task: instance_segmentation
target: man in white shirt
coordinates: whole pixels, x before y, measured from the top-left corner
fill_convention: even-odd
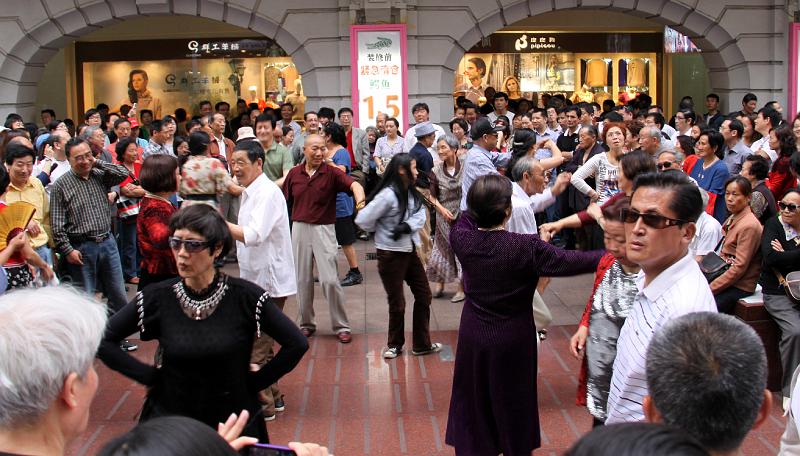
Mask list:
[[[418,126],[429,122],[429,106],[425,103],[417,103],[412,108],[412,114],[416,124],[407,130],[404,137],[403,152],[408,153],[417,142],[417,138],[415,134],[415,130]],[[435,123],[430,122],[435,131],[435,135],[433,145],[437,144],[439,140],[445,133],[444,129]],[[438,163],[440,160],[437,153],[432,146],[428,149],[434,159],[434,163]]]
[[[535,215],[555,203],[556,197],[565,190],[570,183],[571,173],[561,173],[552,188],[545,188],[547,181],[545,170],[536,159],[530,156],[523,156],[514,165],[512,171],[512,213],[506,227],[507,231],[515,233],[539,235]],[[542,331],[553,320],[549,309],[537,289],[535,293],[533,302],[534,320],[537,331]],[[544,288],[549,279],[540,281]],[[537,342],[541,339],[537,338]]]
[[[779,126],[782,118],[779,112],[770,108],[762,108],[758,113],[754,123],[754,127],[755,131],[761,134],[762,138],[756,141],[751,146],[752,153],[756,153],[768,159],[771,163],[778,159],[778,152],[771,149],[769,142],[770,132]]]
[[[620,333],[609,393],[607,423],[645,421],[642,405],[648,390],[645,374],[646,351],[653,334],[662,326],[671,320],[687,313],[703,311],[717,312],[716,305],[709,286],[688,248],[695,235],[695,224],[703,209],[701,197],[696,188],[683,174],[668,172],[641,175],[637,177],[630,209],[623,211],[627,244],[627,258],[643,268],[637,279],[638,294]]]
[[[504,92],[496,92],[495,97],[493,103],[494,107],[494,111],[488,114],[487,118],[488,117],[491,122],[495,122],[499,116],[506,116],[509,121],[509,125],[513,125],[513,120],[514,116],[515,116],[513,112],[508,111],[508,95]]]
[[[281,190],[262,171],[265,158],[264,149],[257,140],[241,141],[230,155],[230,168],[239,183],[245,187],[241,197],[237,224],[228,223],[232,236],[236,240],[237,254],[241,278],[250,281],[263,288],[269,295],[271,300],[282,310],[288,296],[296,294],[297,290],[287,207]],[[284,407],[280,392],[275,383],[259,394],[266,420],[274,419],[276,411],[282,411]],[[255,341],[250,363],[263,365],[272,358],[273,339],[263,335]]]
[[[556,197],[570,185],[571,173],[560,173],[555,183],[551,188],[546,188],[547,180],[544,168],[540,165],[538,160],[530,156],[523,156],[514,165],[512,171],[512,214],[506,227],[509,232],[538,235],[538,229],[534,215],[552,205],[556,201]]]
[[[67,134],[55,130],[50,136],[46,142],[46,146],[52,147],[53,153],[52,158],[43,160],[40,167],[44,168],[46,161],[51,161],[49,176],[50,181],[46,188],[48,196],[53,183],[70,170],[70,165],[65,152],[65,145],[69,138]]]

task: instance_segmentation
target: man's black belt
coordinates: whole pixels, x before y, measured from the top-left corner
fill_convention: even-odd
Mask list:
[[[76,244],[86,242],[91,242],[100,243],[106,240],[110,235],[110,231],[100,235],[94,236],[83,235],[75,236],[68,236],[71,244]]]

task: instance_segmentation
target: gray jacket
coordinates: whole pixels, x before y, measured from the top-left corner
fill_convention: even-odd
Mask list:
[[[424,225],[426,218],[426,211],[424,205],[420,204],[416,211],[414,211],[415,203],[413,196],[409,195],[408,208],[405,214],[399,214],[399,202],[392,188],[386,187],[378,193],[369,204],[358,212],[355,223],[364,230],[370,232],[375,232],[375,244],[377,249],[402,252],[411,252],[414,246],[421,246],[419,231]],[[411,234],[404,234],[396,241],[392,238],[394,228],[402,222],[407,223],[411,229]]]

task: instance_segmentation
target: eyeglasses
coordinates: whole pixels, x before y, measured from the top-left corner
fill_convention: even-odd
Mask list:
[[[788,204],[781,201],[782,202],[778,202],[778,207],[783,211],[785,210],[792,213],[796,212],[799,206],[795,204],[789,203]]]
[[[641,213],[632,209],[623,209],[620,211],[621,219],[624,223],[635,224],[640,217],[646,226],[656,229],[664,229],[671,226],[681,225],[690,222],[683,220],[669,218],[658,214],[646,213]]]
[[[659,171],[672,168],[672,166],[676,163],[667,161],[668,162],[663,162],[656,164],[657,168]]]
[[[180,251],[182,245],[188,253],[197,253],[209,247],[210,243],[208,241],[192,240],[185,240],[180,238],[174,237],[169,237],[169,245],[172,250],[176,251]]]

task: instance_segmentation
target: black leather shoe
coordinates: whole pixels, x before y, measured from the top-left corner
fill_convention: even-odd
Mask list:
[[[350,271],[346,276],[339,284],[344,287],[356,285],[363,283],[363,275],[359,272],[354,272]]]

